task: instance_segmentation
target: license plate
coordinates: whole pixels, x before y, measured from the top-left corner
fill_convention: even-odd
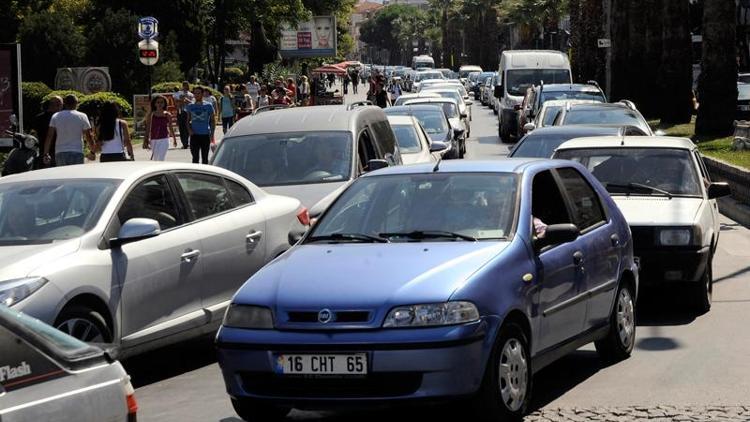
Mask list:
[[[291,375],[362,375],[367,374],[367,356],[364,352],[357,354],[279,354],[275,356],[275,372],[278,374]]]

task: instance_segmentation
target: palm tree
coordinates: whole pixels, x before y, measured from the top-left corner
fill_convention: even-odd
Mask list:
[[[736,31],[736,10],[734,1],[722,0],[713,0],[704,2],[702,68],[698,90],[698,100],[700,104],[696,125],[696,135],[703,136],[727,136],[732,133],[734,116],[736,111],[737,91],[737,82]]]

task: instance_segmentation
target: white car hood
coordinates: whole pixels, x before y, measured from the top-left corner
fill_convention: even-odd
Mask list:
[[[45,275],[33,273],[41,267],[52,263],[64,257],[74,253],[80,248],[80,238],[70,240],[62,241],[39,245],[0,246],[0,281],[31,276],[41,276]]]
[[[653,226],[676,225],[691,225],[695,220],[698,212],[703,202],[702,198],[686,198],[674,197],[671,199],[661,196],[637,196],[613,195],[612,198],[618,206],[630,226]]]

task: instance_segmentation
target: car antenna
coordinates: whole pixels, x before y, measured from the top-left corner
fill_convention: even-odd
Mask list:
[[[442,161],[442,156],[438,158],[438,160],[433,169],[433,173],[439,171],[439,167]]]

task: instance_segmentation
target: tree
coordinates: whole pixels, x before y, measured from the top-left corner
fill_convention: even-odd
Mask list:
[[[727,136],[732,133],[737,97],[737,62],[735,45],[736,39],[736,11],[734,2],[711,0],[704,3],[702,69],[699,82],[698,93],[698,100],[700,104],[696,125],[696,135],[703,136]]]
[[[57,67],[82,66],[85,55],[86,40],[71,18],[60,12],[47,12],[28,15],[19,28],[19,39],[22,49],[23,80],[34,81],[41,81],[53,87]]]
[[[692,40],[690,28],[690,10],[688,0],[663,0],[662,16],[665,22],[662,26],[663,48],[659,78],[659,85],[661,89],[659,107],[662,123],[675,124],[689,123],[692,117],[693,107],[692,85],[693,81],[692,70]]]
[[[598,39],[604,38],[603,25],[604,13],[601,0],[569,0],[569,13],[571,21],[571,63],[574,81],[585,82],[593,80],[604,86],[606,65],[605,58],[606,50],[598,47]]]
[[[114,91],[122,93],[127,97],[135,93],[147,93],[147,74],[150,70],[140,63],[137,46],[140,39],[136,33],[138,17],[125,9],[120,9],[116,11],[107,10],[102,18],[97,21],[89,31],[87,43],[88,47],[87,63],[94,66],[108,66]]]
[[[420,19],[420,11],[415,6],[396,4],[385,6],[376,13],[373,18],[365,22],[360,29],[360,39],[367,44],[383,49],[389,50],[390,54],[390,63],[402,62],[404,58],[402,53],[406,40],[412,36],[412,28],[416,28],[414,21]]]

